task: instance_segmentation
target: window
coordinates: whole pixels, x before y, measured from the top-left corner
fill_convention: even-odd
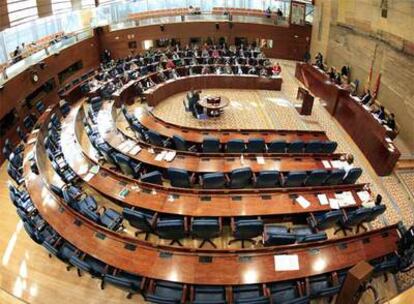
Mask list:
[[[52,10],[54,14],[59,13],[61,13],[69,11],[72,9],[72,5],[71,0],[51,0],[52,8]]]
[[[14,26],[31,20],[35,20],[38,17],[37,4],[36,0],[7,0],[7,7],[9,14],[10,26]]]
[[[95,5],[95,0],[81,0],[81,7],[84,8],[94,7]]]

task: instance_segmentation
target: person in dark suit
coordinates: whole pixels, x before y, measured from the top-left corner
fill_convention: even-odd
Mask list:
[[[389,117],[386,120],[386,125],[394,131],[396,128],[395,116],[392,112]]]
[[[374,116],[375,114],[377,118],[381,120],[385,120],[385,110],[384,106],[380,106],[380,110],[379,108],[378,110],[373,112]]]
[[[361,100],[362,104],[366,105],[370,103],[372,98],[371,93],[369,89],[367,89],[365,94],[361,97]]]

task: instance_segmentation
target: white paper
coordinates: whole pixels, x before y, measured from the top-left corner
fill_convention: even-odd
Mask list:
[[[385,138],[385,139],[388,143],[392,143],[392,140],[388,137]]]
[[[356,203],[353,196],[351,192],[347,191],[348,192],[343,192],[335,195],[336,198],[340,207],[344,207],[349,206],[357,204]]]
[[[166,153],[164,157],[164,160],[168,162],[170,162],[174,159],[176,155],[176,151],[170,151]]]
[[[156,155],[155,160],[158,161],[162,161],[164,158],[167,152],[168,151],[162,151],[162,152]]]
[[[32,137],[27,143],[29,145],[35,143],[37,139],[36,137]]]
[[[343,168],[343,164],[342,161],[338,160],[334,160],[330,161],[330,162],[333,168],[341,169]]]
[[[361,192],[357,192],[357,194],[359,198],[362,202],[366,202],[370,200],[371,196],[369,192],[367,191],[359,191]]]
[[[327,169],[330,169],[331,167],[331,165],[329,161],[327,160],[323,160],[322,162],[324,167]]]
[[[299,270],[299,260],[298,255],[275,255],[274,257],[275,267],[275,271],[292,271]]]
[[[317,196],[320,203],[320,205],[329,205],[329,201],[326,195],[324,194],[318,194]]]
[[[141,147],[138,145],[137,145],[131,149],[129,153],[133,155],[137,155],[141,150]]]
[[[257,163],[263,165],[265,164],[265,160],[263,156],[256,156]]]
[[[331,198],[330,197],[329,202],[331,209],[340,209],[339,203],[337,199]]]
[[[88,182],[92,179],[95,174],[91,173],[89,173],[84,177],[84,181]]]
[[[301,205],[301,207],[305,209],[309,207],[310,206],[310,202],[307,200],[302,196],[298,196],[295,200]]]

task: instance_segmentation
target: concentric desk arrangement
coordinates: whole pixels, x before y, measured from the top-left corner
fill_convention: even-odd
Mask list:
[[[375,275],[403,270],[413,263],[403,245],[407,235],[401,224],[368,230],[365,226],[386,211],[384,205],[375,205],[368,202],[373,195],[368,185],[357,183],[362,170],[354,167],[346,175],[340,155],[335,153],[336,143],[329,140],[324,132],[273,130],[204,130],[173,125],[158,118],[151,113],[151,106],[155,106],[169,95],[194,88],[213,87],[236,88],[240,78],[247,77],[251,88],[281,89],[281,79],[262,78],[254,75],[187,75],[189,68],[181,67],[179,78],[161,82],[157,72],[141,76],[109,95],[102,90],[92,90],[83,82],[82,96],[68,104],[44,109],[28,138],[18,147],[7,146],[9,174],[11,178],[10,195],[30,237],[45,248],[51,257],[57,257],[80,275],[86,272],[101,282],[101,289],[109,283],[125,290],[129,298],[140,292],[148,302],[156,303],[309,303],[311,299],[333,297],[340,291],[348,270],[362,260],[372,263]],[[131,105],[134,94],[149,104],[146,110],[135,113]],[[151,76],[156,85],[138,92],[130,89]],[[334,235],[329,237],[325,231],[330,228],[336,228]],[[118,125],[118,121],[126,121],[127,128]],[[277,80],[278,86],[268,84]]]

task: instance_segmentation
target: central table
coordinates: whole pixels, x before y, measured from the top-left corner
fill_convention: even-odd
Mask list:
[[[221,110],[226,107],[230,104],[230,100],[226,97],[222,96],[205,96],[199,100],[198,104],[205,109],[206,109],[207,115],[210,117],[216,117],[220,116]],[[213,99],[219,99],[219,102],[211,102],[211,100],[215,100]]]

